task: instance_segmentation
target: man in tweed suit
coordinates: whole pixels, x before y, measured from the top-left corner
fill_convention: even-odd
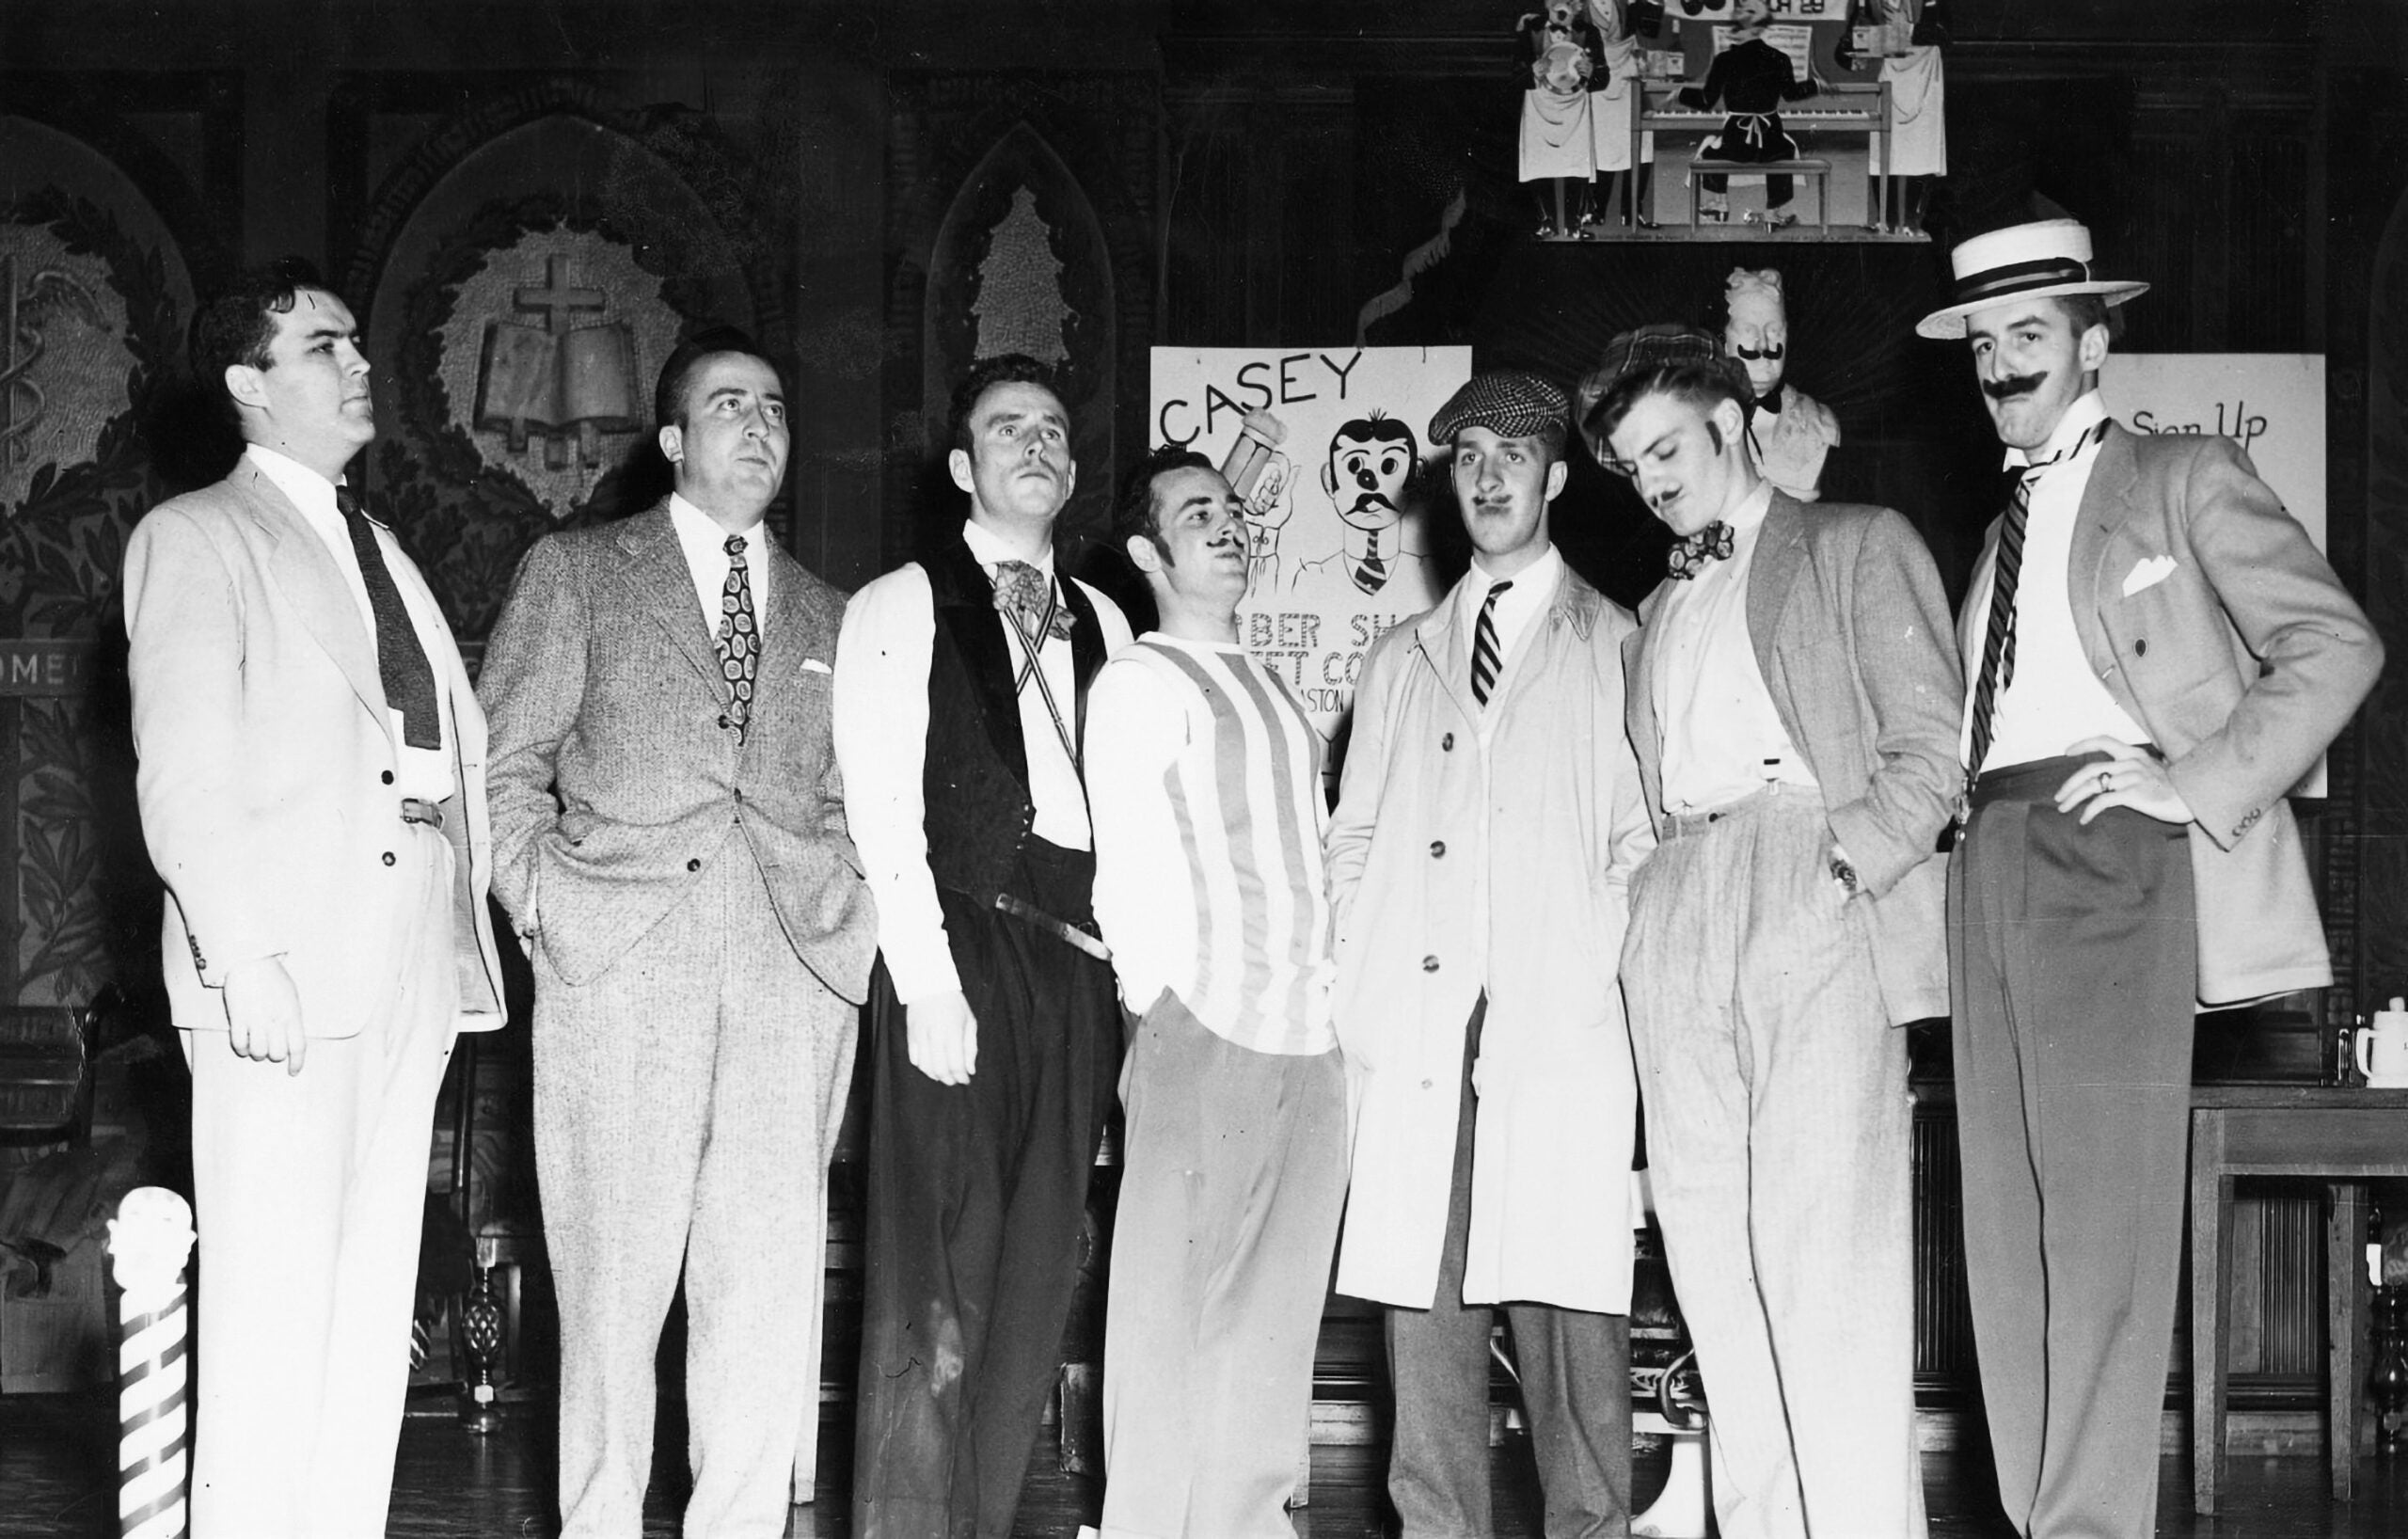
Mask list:
[[[790,439],[778,372],[742,334],[721,330],[681,343],[662,370],[654,405],[676,493],[629,521],[550,536],[531,550],[488,649],[482,691],[492,722],[496,887],[527,942],[536,973],[535,1092],[538,1173],[563,1325],[559,1470],[564,1536],[636,1536],[653,1452],[654,1370],[659,1328],[684,1263],[690,1335],[686,1375],[694,1480],[685,1531],[724,1537],[782,1534],[797,1433],[814,1401],[824,1171],[848,1087],[874,937],[873,908],[846,830],[830,730],[832,669],[843,596],[781,550],[761,521],[782,481]]]
[[[1640,607],[1641,630],[1624,644],[1629,733],[1661,843],[1635,878],[1623,972],[1647,1120],[1652,1182],[1674,1282],[1714,1406],[1717,1517],[1729,1539],[1921,1539],[1925,1522],[1914,1440],[1909,1136],[1903,1023],[1946,1009],[1940,864],[1930,858],[1952,806],[1958,678],[1944,596],[1929,553],[1905,518],[1882,507],[1800,503],[1761,478],[1745,443],[1746,376],[1705,334],[1654,327],[1617,339],[1582,390],[1584,434],[1678,536],[1671,576]]]

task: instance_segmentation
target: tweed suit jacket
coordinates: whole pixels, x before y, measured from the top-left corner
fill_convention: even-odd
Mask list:
[[[1933,854],[1961,783],[1957,746],[1964,692],[1943,590],[1926,547],[1906,519],[1893,510],[1844,502],[1807,506],[1776,489],[1757,540],[1745,603],[1751,647],[1781,722],[1820,785],[1833,835],[1857,869],[1872,910],[1870,933],[1886,1011],[1893,1025],[1948,1013],[1944,862]],[[1641,628],[1624,643],[1628,722],[1652,817],[1662,817],[1661,728],[1656,717],[1652,684],[1661,585],[1640,608]]]
[[[2076,515],[2066,590],[2086,659],[2111,695],[2169,758],[2172,780],[2195,816],[2189,831],[2198,928],[2198,1001],[2219,1007],[2331,983],[2330,960],[2298,831],[2285,796],[2308,773],[2373,686],[2383,663],[2383,644],[2322,557],[2232,440],[2206,435],[2138,436],[2110,422]],[[2000,529],[1993,523],[1959,619],[1958,641],[1969,676],[1978,668]]]
[[[855,1004],[864,999],[875,938],[874,910],[847,826],[831,734],[833,658],[845,596],[768,540],[758,541],[759,559],[772,569],[750,727],[741,737],[725,723],[725,690],[716,648],[665,503],[615,524],[554,534],[531,548],[488,645],[480,689],[493,727],[490,779],[497,853],[495,893],[563,981],[580,985],[599,976],[674,905],[735,828],[739,849],[757,862],[794,954],[830,991]]]
[[[169,894],[163,923],[165,976],[174,1021],[182,1029],[226,1030],[221,987],[232,963],[279,955],[299,994],[305,1033],[313,1038],[355,1037],[392,995],[393,948],[412,916],[389,852],[405,833],[393,780],[398,759],[372,636],[340,568],[298,508],[246,457],[225,480],[153,508],[129,537],[123,579],[140,815],[147,846]],[[484,792],[485,721],[449,635],[428,661],[449,686],[448,733],[459,788],[442,828],[455,853],[453,961],[462,1027],[485,1030],[502,1023],[499,965],[484,901],[492,854]],[[402,556],[388,563],[393,579],[433,605],[417,568]]]

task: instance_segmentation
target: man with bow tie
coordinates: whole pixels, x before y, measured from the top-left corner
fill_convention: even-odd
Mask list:
[[[1895,511],[1840,503],[1809,508],[1762,480],[1744,443],[1747,378],[1710,335],[1658,325],[1617,338],[1580,391],[1587,441],[1681,539],[1624,651],[1629,731],[1660,844],[1637,876],[1622,971],[1645,1105],[1652,1186],[1675,1287],[1714,1408],[1717,1516],[1731,1539],[1801,1539],[1809,1533],[1898,1539],[1925,1531],[1913,1418],[1909,1108],[1903,1024],[1947,1009],[1941,864],[1931,858],[1953,804],[1958,675],[1941,581],[1922,540]]]
[[[931,553],[865,585],[846,611],[837,675],[835,745],[849,790],[848,818],[878,902],[880,965],[874,982],[863,1317],[852,1531],[863,1539],[1008,1533],[1071,1302],[1089,1172],[1115,1092],[1121,1032],[1115,978],[1092,915],[1093,841],[1082,778],[1082,729],[1089,685],[1109,653],[1132,640],[1127,621],[1102,593],[1056,576],[1052,533],[1076,482],[1066,411],[1045,366],[1023,355],[1003,355],[977,363],[953,392],[949,474],[970,501],[967,520]]]
[[[123,582],[139,810],[145,841],[166,888],[164,980],[192,1073],[192,1164],[201,1275],[191,1531],[205,1539],[358,1539],[384,1534],[403,1405],[432,1115],[456,1031],[501,1024],[500,975],[486,911],[485,724],[436,599],[388,528],[360,507],[343,471],[376,433],[368,374],[350,310],[304,262],[291,259],[246,273],[195,316],[191,351],[198,383],[223,395],[246,449],[226,479],[152,509],[128,539]]]
[[[2376,681],[2384,651],[2361,610],[2236,443],[2214,435],[2133,435],[2111,420],[2097,389],[2118,308],[2148,285],[2093,277],[2090,231],[2057,218],[1968,238],[1952,252],[1956,297],[1918,324],[1922,336],[1965,341],[2012,481],[1959,621],[1965,671],[1973,686],[1962,716],[1961,841],[1950,878],[1953,1023],[1971,1303],[2002,1502],[2019,1533],[2141,1539],[2154,1531],[2159,1430],[2177,1297],[2195,1007],[2218,1007],[2330,984],[2333,976],[2308,868],[2286,795],[2309,772]]]
[[[559,1468],[563,1539],[634,1539],[654,1456],[655,1359],[663,1321],[683,1268],[689,1322],[686,1382],[693,1485],[684,1518],[688,1533],[782,1535],[798,1435],[816,1411],[824,1175],[846,1099],[873,947],[874,911],[848,834],[830,729],[840,595],[782,549],[763,517],[783,481],[789,442],[784,389],[775,366],[742,333],[717,327],[679,344],[664,364],[654,397],[659,446],[674,470],[673,495],[630,519],[547,536],[531,549],[490,641],[481,691],[492,720],[497,885],[535,969],[534,1083],[537,1165],[562,1324]]]

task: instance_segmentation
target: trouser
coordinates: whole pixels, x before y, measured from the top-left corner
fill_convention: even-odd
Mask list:
[[[452,945],[453,850],[433,826],[395,821],[396,870],[420,885],[411,933],[397,948],[394,976],[359,979],[361,989],[394,990],[390,1009],[352,1038],[309,1039],[301,1072],[235,1055],[223,1030],[182,1034],[193,1076],[193,1162],[199,1257],[191,1526],[196,1539],[362,1539],[384,1534],[404,1393],[433,1112],[452,1044],[460,996]]]
[[[1059,1372],[1060,1347],[1077,1279],[1079,1244],[1092,1164],[1114,1093],[1120,1034],[1115,980],[1108,966],[1023,921],[939,889],[952,953],[977,1025],[976,1071],[967,1086],[940,1086],[910,1063],[904,1013],[881,967],[874,980],[873,1066],[853,1531],[858,1539],[1004,1539],[1009,1532],[1045,1399]],[[1029,839],[1019,881],[1027,902],[1073,925],[1089,919],[1093,857]]]
[[[653,1466],[657,1342],[683,1268],[689,1328],[685,1372],[692,1488],[683,1522],[689,1539],[782,1535],[799,1434],[818,1401],[812,1354],[824,1255],[824,1179],[859,1040],[858,1010],[825,989],[794,954],[748,844],[734,829],[678,903],[602,975],[572,987],[535,951],[534,1092],[538,1173],[562,1329],[559,1474],[563,1539],[633,1539],[642,1531],[642,1499]]]
[[[1489,1395],[1493,1306],[1465,1304],[1462,1297],[1470,1220],[1476,1098],[1470,1076],[1487,1001],[1481,997],[1467,1027],[1447,1227],[1433,1305],[1429,1309],[1392,1308],[1386,1311],[1386,1339],[1396,1406],[1387,1487],[1406,1539],[1465,1539],[1491,1534]],[[1629,1533],[1631,1413],[1628,1317],[1534,1303],[1505,1304],[1522,1401],[1541,1479],[1546,1539],[1604,1539]]]
[[[1830,832],[1817,794],[1775,785],[1727,809],[1668,819],[1661,845],[1637,873],[1622,971],[1647,1120],[1651,1184],[1679,1305],[1695,1343],[1711,1415],[1715,1506],[1725,1539],[1895,1539],[1926,1531],[1913,1417],[1910,1125],[1903,1035],[1887,1024],[1868,937],[1870,897],[1846,898],[1827,871]]]
[[[2160,1436],[2179,1264],[2197,960],[2188,830],[2117,807],[2085,825],[2053,808],[2055,791],[2083,762],[2061,757],[1983,775],[1950,879],[1955,1060],[1969,1284],[1980,1371],[2003,1505],[2018,1531],[2044,1539],[2141,1539],[2154,1531]]]
[[[1746,118],[1731,117],[1717,139],[1701,147],[1701,152],[1734,162],[1765,162],[1798,159],[1799,152],[1796,141],[1781,127],[1776,115],[1763,131],[1762,143],[1751,138]],[[1701,208],[1720,208],[1726,205],[1729,177],[1726,173],[1704,173],[1698,177]],[[1786,173],[1768,173],[1765,177],[1766,209],[1775,212],[1790,204],[1794,195],[1794,179]]]
[[[1285,1509],[1296,1479],[1298,1444],[1309,1422],[1313,1360],[1346,1182],[1345,1087],[1338,1051],[1291,1055],[1253,1051],[1218,1037],[1166,990],[1138,1024],[1123,1071],[1124,1164],[1112,1248],[1103,1396],[1107,1480],[1101,1531],[1106,1539],[1293,1539]]]

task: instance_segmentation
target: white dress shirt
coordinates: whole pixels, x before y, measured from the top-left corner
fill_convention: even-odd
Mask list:
[[[722,600],[732,559],[724,549],[730,532],[680,495],[673,493],[668,503],[672,522],[692,579],[707,632],[716,640],[723,614]],[[756,519],[751,527],[739,532],[746,540],[747,580],[752,599],[757,635],[765,632],[771,578],[764,546],[767,535],[765,520]]]
[[[1774,487],[1766,482],[1728,516],[1735,543],[1731,557],[1707,563],[1692,579],[1672,580],[1652,622],[1657,630],[1651,687],[1662,745],[1660,782],[1665,812],[1675,815],[1707,811],[1734,803],[1774,783],[1811,787],[1819,784],[1782,725],[1758,664],[1746,612],[1751,563]]]
[[[371,519],[370,525],[434,675],[439,744],[432,749],[410,747],[404,739],[402,711],[388,708],[391,739],[396,747],[395,796],[441,803],[458,789],[451,728],[450,669],[443,663],[453,648],[435,597],[392,534]],[[327,550],[350,590],[372,648],[376,633],[374,612],[345,519],[337,503],[335,484],[279,452],[251,442],[245,455],[296,508]]]
[[[1492,617],[1497,639],[1499,668],[1489,695],[1492,704],[1499,700],[1513,674],[1524,639],[1558,593],[1564,563],[1552,544],[1528,566],[1507,581],[1510,585],[1498,598]],[[1456,623],[1462,627],[1466,658],[1475,653],[1479,618],[1492,588],[1497,584],[1475,554],[1458,589]],[[1483,752],[1490,745],[1499,711],[1481,710],[1479,734]]]
[[[2100,447],[2094,441],[2066,460],[2039,471],[2031,497],[2016,597],[2016,651],[2012,679],[1995,700],[1991,740],[1984,768],[2003,768],[2063,755],[2075,741],[2101,734],[2136,746],[2150,741],[2147,732],[2117,704],[2092,668],[2073,620],[2068,592],[2071,543],[2079,509]],[[2099,395],[2093,389],[2069,407],[2047,444],[2034,453],[2009,448],[2004,463],[2010,468],[2047,459],[2095,430],[2107,414]],[[1972,609],[1986,635],[1993,582],[1985,580]],[[1971,754],[1972,699],[1977,678],[1968,680],[1968,699],[1960,742],[1960,759]]]
[[[960,990],[927,857],[924,791],[929,679],[935,627],[932,590],[926,569],[913,562],[871,581],[849,600],[840,634],[833,705],[833,743],[845,785],[848,825],[879,910],[879,944],[899,999],[908,1006]],[[1036,835],[1067,849],[1092,847],[1085,795],[1043,693],[1032,680],[1019,696]],[[1038,664],[1069,730],[1076,731],[1075,675],[1069,640],[1049,636],[1038,647]],[[1133,640],[1128,623],[1109,597],[1081,583],[1097,615],[1106,656]],[[966,522],[962,532],[972,553],[990,578],[999,561],[1022,559],[984,527]],[[999,612],[992,623],[1004,627],[1015,675],[1027,656],[1014,627]],[[1054,580],[1051,549],[1030,563]]]

